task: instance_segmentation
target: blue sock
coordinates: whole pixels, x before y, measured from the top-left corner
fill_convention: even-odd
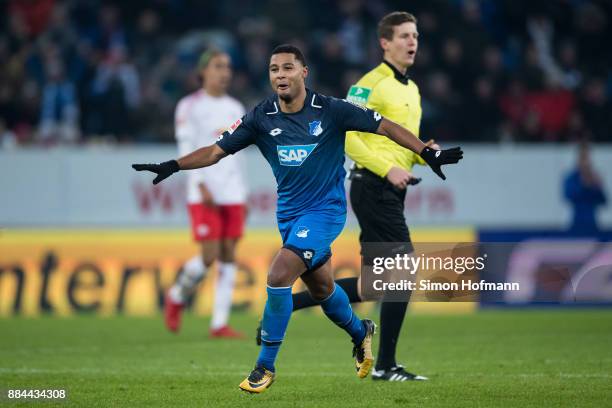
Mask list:
[[[366,333],[364,325],[361,321],[355,314],[352,309],[346,292],[340,286],[336,285],[332,293],[329,297],[321,302],[323,310],[329,319],[333,321],[337,325],[345,330],[352,338],[354,344],[360,344],[365,337]]]
[[[292,292],[291,287],[268,287],[267,288],[268,297],[264,311],[262,323],[262,345],[259,356],[257,361],[257,365],[261,365],[271,371],[275,371],[274,363],[287,328],[292,312]]]

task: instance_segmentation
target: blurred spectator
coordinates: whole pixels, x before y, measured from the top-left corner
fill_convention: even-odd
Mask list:
[[[465,133],[461,136],[462,140],[476,141],[479,139],[491,140],[492,141],[498,139],[499,126],[501,119],[501,115],[497,107],[494,83],[489,77],[479,77],[473,85],[473,89],[469,90],[471,96],[471,100],[468,109],[468,114],[463,119],[467,126]]]
[[[97,110],[91,114],[97,115],[97,134],[105,137],[116,138],[124,142],[128,136],[129,132],[133,130],[132,126],[133,116],[140,103],[140,86],[138,73],[133,65],[127,59],[125,49],[117,46],[112,48],[104,62],[98,68],[93,83],[93,94],[97,102]]]
[[[422,134],[432,138],[443,140],[457,140],[467,135],[463,125],[466,125],[465,118],[462,118],[462,112],[459,108],[460,99],[453,89],[450,79],[447,74],[441,71],[436,71],[429,76],[422,91],[422,98],[423,112],[421,128]]]
[[[574,43],[570,41],[564,41],[559,48],[559,74],[561,86],[568,89],[574,90],[581,84],[583,76],[578,67],[578,63],[576,47]]]
[[[462,43],[455,37],[448,37],[443,44],[441,61],[440,65],[445,72],[449,74],[452,88],[463,94],[469,92],[472,82],[465,79],[473,77],[464,55],[464,49]]]
[[[429,10],[425,10],[417,14],[419,36],[423,39],[427,39],[427,41],[423,41],[423,44],[419,44],[419,48],[423,45],[428,45],[432,48],[439,48],[442,40],[444,36],[440,27],[439,14]]]
[[[537,50],[533,44],[531,44],[527,47],[524,60],[519,72],[521,80],[529,91],[538,91],[544,89],[544,73],[541,67]]]
[[[579,85],[581,77],[580,73],[575,69],[576,61],[575,48],[569,43],[565,43],[561,51],[562,65],[558,64],[553,54],[553,43],[554,29],[552,23],[548,18],[541,17],[531,19],[528,23],[528,30],[534,45],[534,50],[537,54],[538,65],[546,75],[549,87],[562,87],[566,89],[574,89]]]
[[[163,52],[167,47],[164,44],[164,36],[161,30],[160,21],[160,17],[154,10],[146,9],[139,15],[134,32],[132,36],[131,46],[134,51],[134,61],[140,70],[147,70],[154,66],[161,59]]]
[[[33,1],[15,0],[11,0],[8,7],[9,14],[11,18],[20,20],[27,32],[29,36],[35,36],[40,34],[45,30],[51,14],[55,1],[53,0],[39,0]]]
[[[181,74],[175,57],[171,54],[162,55],[161,60],[142,83],[142,98],[139,107],[136,112],[136,131],[135,140],[142,142],[167,142],[174,141],[174,123],[172,119],[174,114],[175,102],[182,90]],[[198,86],[196,82],[194,88]]]
[[[346,89],[341,88],[342,83],[341,79],[349,67],[343,56],[343,46],[338,36],[331,34],[324,38],[321,45],[322,53],[317,60],[319,66],[324,68],[313,73],[318,80],[318,90],[323,93],[336,97],[344,97],[346,93]]]
[[[483,69],[486,74],[493,82],[494,87],[498,89],[502,82],[506,82],[506,74],[504,69],[502,53],[498,46],[490,45],[484,49],[481,60]]]
[[[569,120],[564,139],[571,142],[576,142],[588,140],[592,140],[592,135],[590,131],[586,128],[582,114],[576,110],[572,112]]]
[[[337,32],[339,42],[343,45],[342,50],[342,58],[346,64],[354,66],[367,66],[368,46],[369,38],[374,37],[372,24],[367,23],[376,20],[375,10],[368,10],[374,8],[377,2],[367,2],[363,0],[341,0],[339,3],[339,10],[341,17]],[[340,93],[347,93],[345,89]]]
[[[172,124],[172,109],[180,96],[193,90],[198,84],[190,69],[202,49],[213,45],[228,52],[235,64],[234,94],[249,107],[270,93],[268,81],[268,59],[271,48],[282,42],[294,42],[303,48],[311,70],[307,86],[343,98],[352,79],[361,76],[380,57],[375,30],[378,19],[388,11],[406,9],[417,14],[420,35],[419,54],[410,75],[422,85],[423,111],[423,133],[439,139],[466,139],[476,142],[516,141],[525,142],[572,141],[588,137],[595,141],[611,141],[612,54],[608,43],[612,35],[612,2],[597,0],[538,2],[523,0],[414,0],[408,3],[398,0],[297,0],[198,2],[191,0],[132,0],[128,2],[93,0],[8,0],[0,3],[0,117],[19,145],[53,140],[145,142],[171,142],[165,123]],[[57,126],[48,126],[50,117],[57,123],[59,111],[70,112],[71,130],[57,133]],[[54,68],[62,79],[48,76]],[[39,137],[33,137],[34,129],[40,129]]]
[[[566,200],[572,205],[573,213],[570,230],[577,235],[595,235],[599,230],[596,219],[596,211],[598,207],[606,205],[607,201],[601,180],[593,168],[591,162],[589,149],[587,143],[581,143],[579,147],[577,168],[571,171],[566,177],[564,181],[564,195]]]
[[[26,144],[38,141],[34,137],[34,129],[40,118],[39,112],[40,110],[40,95],[39,88],[34,80],[26,80],[23,84],[19,94],[13,99],[15,108],[14,125],[12,129],[15,133],[20,144]]]
[[[62,50],[66,51],[76,43],[78,35],[71,21],[66,4],[58,3],[53,6],[47,28],[42,34],[47,40],[55,44],[59,45]]]
[[[467,61],[478,61],[482,51],[491,41],[489,32],[485,28],[483,24],[483,16],[481,2],[476,0],[463,0],[460,7],[461,19],[454,15],[447,16],[449,24],[455,25],[454,29],[460,34],[464,46],[465,57]]]
[[[126,34],[121,21],[120,11],[116,5],[104,4],[98,14],[98,24],[87,28],[86,34],[94,45],[95,48],[103,52],[120,49],[125,50],[127,46]]]
[[[554,141],[559,140],[567,128],[575,101],[573,94],[563,90],[534,90],[528,91],[525,84],[517,77],[511,80],[507,90],[500,98],[500,107],[502,111],[517,130],[514,139],[518,141],[534,142],[547,140]]]
[[[261,92],[266,92],[268,88],[268,52],[270,46],[265,38],[253,38],[247,42],[245,52],[248,63],[247,68],[248,73],[253,86],[257,88]]]
[[[73,83],[65,77],[65,74],[62,61],[57,58],[48,62],[46,67],[47,71],[47,81],[42,90],[41,111],[41,116],[39,132],[39,138],[45,144],[52,144],[56,142],[67,143],[72,143],[77,141],[79,135],[78,124],[79,113],[76,89]]]
[[[586,122],[593,132],[593,139],[596,141],[612,141],[612,104],[610,98],[606,92],[606,85],[603,79],[594,77],[588,80],[582,90],[581,95],[580,108]]]
[[[610,70],[611,56],[609,44],[610,32],[609,22],[611,5],[610,2],[601,2],[600,4],[590,1],[576,2],[576,8],[574,13],[576,30],[575,34],[579,45],[579,56],[583,65],[593,70]],[[604,9],[604,4],[607,9]]]

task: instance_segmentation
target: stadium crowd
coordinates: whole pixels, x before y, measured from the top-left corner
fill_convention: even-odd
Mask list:
[[[422,134],[443,141],[501,142],[612,141],[612,47],[612,3],[601,0],[558,0],[542,2],[523,0],[423,0],[409,2],[373,0],[283,0],[200,2],[193,0],[135,0],[116,2],[97,0],[8,0],[0,4],[0,148],[31,145],[134,143],[173,142],[173,113],[177,99],[200,86],[195,66],[200,52],[211,45],[225,50],[232,56],[235,71],[231,93],[250,107],[270,92],[267,77],[268,54],[277,43],[291,42],[304,50],[311,69],[309,86],[329,95],[344,97],[349,86],[380,60],[376,36],[376,21],[388,11],[407,9],[417,16],[421,39],[415,65],[408,73],[421,89],[423,111]]]

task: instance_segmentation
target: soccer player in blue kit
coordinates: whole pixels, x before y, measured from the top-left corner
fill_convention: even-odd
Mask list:
[[[313,297],[319,301],[326,316],[351,336],[357,374],[361,379],[367,376],[373,364],[371,344],[376,324],[369,320],[360,320],[352,310],[344,289],[334,284],[331,266],[331,244],[343,229],[346,218],[346,206],[344,158],[345,132],[352,130],[380,134],[419,154],[440,177],[445,178],[440,169],[440,165],[456,163],[462,158],[462,149],[435,150],[425,146],[415,135],[372,110],[361,107],[340,99],[325,96],[305,88],[305,82],[308,72],[304,57],[299,49],[291,45],[281,45],[274,49],[270,58],[269,71],[270,82],[275,94],[259,104],[220,136],[216,144],[199,149],[179,159],[157,164],[136,164],[132,167],[138,171],[147,170],[158,174],[152,183],[157,184],[179,170],[189,170],[213,165],[227,155],[255,144],[271,166],[278,185],[277,223],[284,244],[273,260],[267,276],[267,299],[262,322],[262,346],[255,368],[239,386],[244,392],[261,393],[271,386],[275,377],[275,361],[292,313],[292,286],[298,278],[302,279]]]

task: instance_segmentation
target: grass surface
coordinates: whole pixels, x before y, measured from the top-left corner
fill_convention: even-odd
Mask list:
[[[249,334],[246,340],[223,341],[207,339],[207,320],[187,316],[182,333],[173,336],[164,330],[160,319],[79,317],[73,318],[0,319],[0,388],[66,388],[69,394],[68,403],[47,403],[43,406],[262,406],[348,406],[352,407],[417,406],[489,407],[494,406],[540,407],[547,406],[612,406],[612,311],[488,311],[458,316],[434,316],[420,315],[406,317],[397,357],[409,370],[431,377],[426,383],[383,383],[357,379],[353,369],[350,343],[347,336],[320,315],[304,312],[294,314],[277,365],[277,379],[272,388],[262,395],[239,393],[238,384],[251,370],[258,352],[251,335],[256,325],[256,316],[234,314],[233,325]],[[0,408],[8,402],[0,399]]]

